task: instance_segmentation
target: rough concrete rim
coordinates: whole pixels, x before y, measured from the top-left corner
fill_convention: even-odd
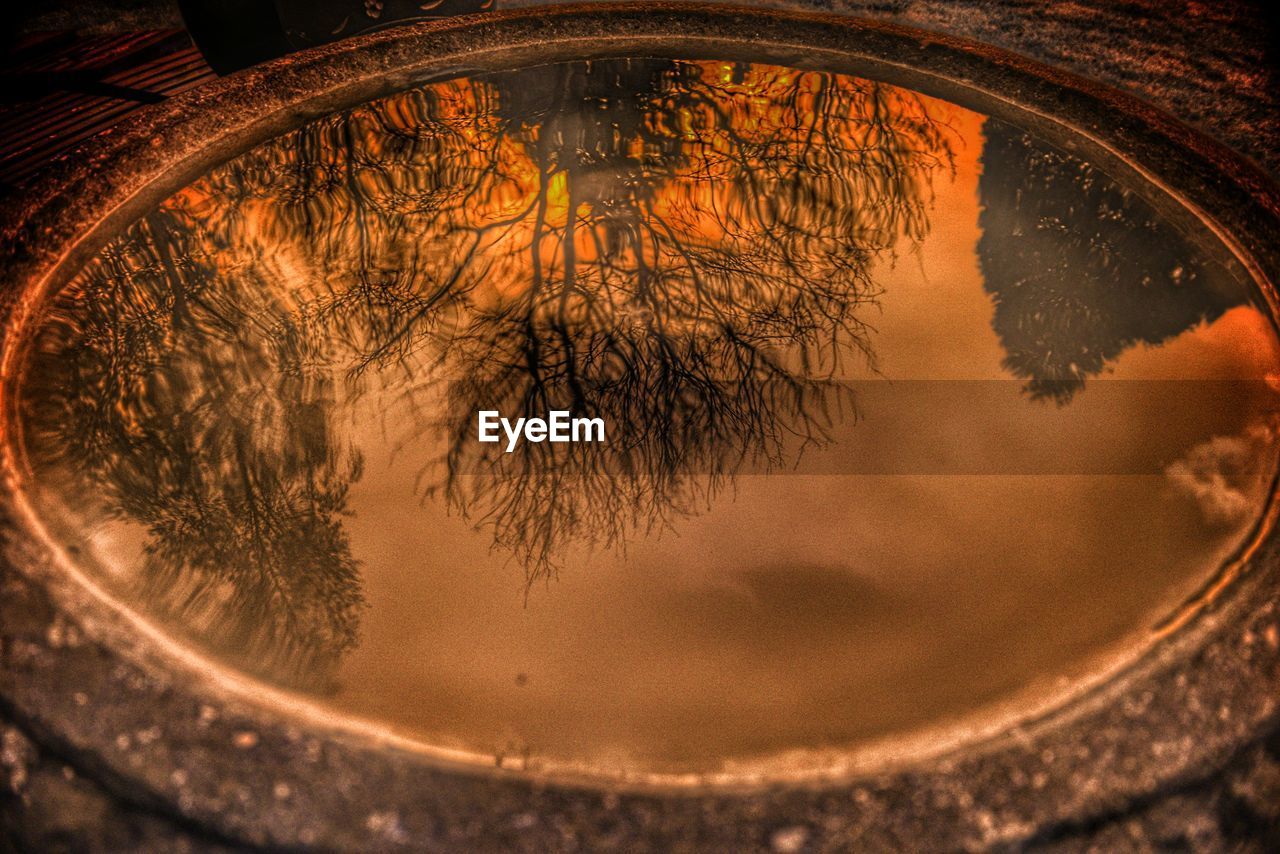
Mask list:
[[[762,844],[780,827],[813,845],[841,840],[948,848],[1017,844],[1101,817],[1218,767],[1275,721],[1280,684],[1278,545],[1268,536],[1226,591],[1122,674],[1055,712],[932,759],[825,782],[744,789],[627,789],[494,769],[454,766],[335,727],[305,723],[219,690],[138,638],[134,627],[56,565],[55,556],[25,534],[13,501],[14,473],[7,470],[3,508],[9,565],[57,603],[43,637],[13,637],[0,625],[0,705],[41,740],[79,757],[108,786],[232,842],[362,849],[501,844],[554,847],[570,836],[628,846],[660,846],[677,840],[717,846]],[[1275,311],[1276,295],[1267,283],[1280,277],[1280,192],[1250,164],[1142,102],[1005,52],[956,39],[850,18],[663,3],[522,10],[387,31],[273,62],[149,109],[70,158],[0,216],[0,255],[7,271],[5,359],[13,353],[23,312],[62,284],[118,227],[210,166],[310,117],[436,77],[571,58],[642,55],[751,59],[864,74],[956,101],[1080,147],[1081,153],[1139,187],[1161,186],[1153,198],[1169,216],[1192,218],[1237,243],[1237,259],[1251,269]]]

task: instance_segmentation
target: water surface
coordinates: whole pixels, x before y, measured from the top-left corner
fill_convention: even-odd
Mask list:
[[[636,772],[713,772],[781,758],[790,767],[819,766],[841,751],[1051,693],[1148,637],[1245,544],[1270,490],[1279,345],[1262,300],[1203,247],[1102,171],[1014,127],[921,94],[854,77],[752,64],[634,59],[556,65],[427,85],[315,121],[219,166],[125,229],[47,310],[23,385],[23,428],[42,503],[68,549],[149,619],[233,667],[429,743],[477,752],[504,764]],[[561,409],[606,420],[606,444],[522,444],[514,453],[475,440],[477,410],[517,417]]]

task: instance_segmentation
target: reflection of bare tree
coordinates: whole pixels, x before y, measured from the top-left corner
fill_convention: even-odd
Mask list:
[[[359,457],[339,453],[328,430],[332,377],[315,369],[317,339],[290,317],[266,281],[217,276],[213,259],[184,222],[162,210],[144,218],[94,262],[45,325],[27,383],[29,443],[46,469],[68,471],[95,484],[104,516],[138,523],[146,527],[145,562],[132,584],[159,612],[180,621],[211,645],[241,651],[247,663],[265,672],[318,688],[327,679],[340,652],[355,645],[361,596],[359,574],[340,523],[349,484],[359,473]],[[64,485],[74,496],[85,489],[81,480]]]
[[[850,350],[872,358],[861,310],[876,296],[869,263],[904,234],[918,238],[926,228],[923,193],[929,173],[946,161],[948,140],[915,97],[866,81],[741,66],[627,60],[556,66],[485,78],[504,139],[518,140],[528,163],[521,203],[503,220],[502,255],[518,272],[509,280],[485,266],[499,284],[491,298],[471,300],[467,321],[452,331],[446,364],[459,438],[470,428],[477,407],[533,417],[556,407],[606,420],[610,446],[527,444],[515,456],[472,441],[450,445],[443,488],[451,504],[491,525],[498,545],[519,555],[532,577],[548,567],[565,544],[590,539],[618,545],[632,526],[650,527],[695,510],[750,456],[780,463],[787,440],[820,441],[826,410],[841,402],[838,387],[827,381]],[[468,256],[446,278],[473,281]],[[460,478],[457,473],[478,471],[488,477]]]
[[[859,79],[744,65],[631,60],[563,65],[432,85],[309,124],[221,167],[137,224],[90,267],[49,323],[31,379],[33,445],[48,451],[47,467],[77,471],[105,490],[106,513],[147,526],[146,595],[220,643],[300,674],[321,671],[354,642],[360,598],[359,577],[339,519],[361,463],[337,435],[337,411],[392,397],[410,442],[443,425],[449,437],[423,484],[481,525],[535,577],[576,541],[619,545],[629,533],[693,512],[750,457],[781,464],[791,444],[822,440],[829,408],[844,405],[831,380],[849,354],[873,360],[862,310],[878,296],[869,267],[900,240],[925,234],[929,175],[949,162],[950,139],[915,95]],[[538,416],[555,407],[607,420],[608,445],[527,445],[511,456],[473,441],[477,409]]]
[[[784,441],[821,439],[822,414],[838,393],[824,378],[850,349],[871,358],[860,309],[876,297],[869,264],[905,234],[914,240],[925,233],[928,176],[949,160],[949,139],[918,97],[873,82],[741,65],[621,59],[538,68],[421,90],[312,125],[248,163],[233,164],[211,181],[212,197],[229,202],[198,214],[219,233],[311,230],[321,237],[302,248],[313,283],[304,311],[349,347],[356,374],[400,364],[405,370],[404,405],[415,406],[432,375],[449,379],[452,444],[440,470],[424,474],[456,509],[492,527],[496,542],[538,575],[565,543],[591,539],[617,544],[632,525],[650,526],[694,509],[748,456],[778,460]],[[531,444],[512,457],[468,440],[478,408],[494,408],[512,417],[561,408],[606,419],[612,434],[608,449]],[[428,368],[421,361],[431,350],[444,355]]]
[[[1193,247],[1138,196],[1121,188],[1096,168],[996,119],[988,119],[980,185],[982,237],[978,247],[986,288],[997,303],[993,325],[1005,351],[1004,366],[1026,382],[1030,396],[1065,403],[1125,350],[1140,343],[1158,344],[1245,301],[1244,289]]]

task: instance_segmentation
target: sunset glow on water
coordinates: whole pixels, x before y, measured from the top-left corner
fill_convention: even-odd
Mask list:
[[[1263,300],[1129,188],[1018,128],[923,95],[856,77],[741,63],[631,59],[548,66],[431,84],[310,123],[219,166],[139,220],[95,258],[46,312],[22,388],[25,449],[63,543],[145,617],[229,666],[416,739],[532,769],[549,766],[638,773],[714,773],[778,760],[815,769],[843,751],[1045,697],[1120,660],[1198,593],[1251,537],[1273,485],[1280,346]],[[478,411],[528,417],[561,409],[605,422],[607,442],[505,446],[475,441]]]

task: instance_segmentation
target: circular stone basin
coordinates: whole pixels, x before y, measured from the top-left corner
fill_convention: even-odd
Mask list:
[[[1230,599],[1270,532],[1280,348],[1262,269],[1215,221],[1117,148],[964,84],[823,48],[818,60],[739,36],[730,13],[704,13],[705,43],[663,36],[674,24],[636,13],[628,38],[498,51],[285,105],[200,153],[149,166],[110,219],[12,309],[5,353],[6,452],[16,519],[51,557],[48,585],[75,608],[101,608],[104,640],[201,703],[193,732],[211,733],[227,696],[284,721],[326,733],[305,755],[376,761],[481,764],[544,780],[678,784],[839,778],[850,771],[929,761],[998,735],[1100,708],[1204,635],[1204,611]],[[445,27],[330,49],[394,68],[396,44],[457,49]],[[552,411],[583,419],[564,442],[485,430],[486,418],[549,418]],[[410,814],[425,784],[396,776],[386,795]],[[247,817],[248,838],[291,844],[306,837]],[[833,22],[760,16],[776,30],[819,34]],[[1126,141],[1166,155],[1170,143],[1149,127]],[[297,808],[323,817],[324,792],[306,791]],[[1030,109],[1059,97],[1053,87],[1020,92]],[[309,74],[305,54],[261,75]],[[1098,107],[1079,92],[1059,104],[1081,116]],[[1150,690],[1123,714],[1161,713]],[[485,40],[478,23],[457,28],[463,47]],[[258,746],[258,734],[224,732],[236,749]],[[281,747],[281,777],[297,785],[289,747]],[[942,64],[989,62],[955,47]],[[991,79],[1028,73],[990,60]],[[511,32],[544,25],[512,14]],[[914,37],[890,31],[877,51]]]
[[[626,57],[552,64],[433,82],[323,116],[217,166],[142,215],[93,257],[39,317],[19,400],[25,457],[58,542],[141,615],[227,663],[427,742],[532,768],[675,774],[823,765],[827,755],[1011,702],[1038,703],[1139,646],[1246,544],[1265,506],[1273,471],[1280,344],[1259,294],[1102,169],[1010,123],[874,79],[753,62]],[[565,430],[568,441],[480,440],[479,412],[535,419],[557,410],[600,422]]]

